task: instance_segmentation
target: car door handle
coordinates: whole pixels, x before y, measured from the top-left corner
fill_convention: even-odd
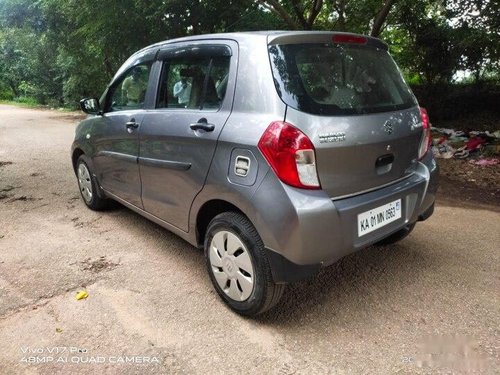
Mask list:
[[[127,127],[125,128],[130,129],[136,129],[140,126],[139,125],[134,119],[132,119],[124,125]]]
[[[207,132],[211,132],[215,129],[215,125],[213,124],[209,124],[206,118],[202,118],[196,123],[194,123],[190,124],[190,128],[193,130],[203,130]]]
[[[395,154],[385,154],[387,155],[383,155],[377,158],[375,165],[377,168],[380,167],[393,163],[395,158],[394,155]]]

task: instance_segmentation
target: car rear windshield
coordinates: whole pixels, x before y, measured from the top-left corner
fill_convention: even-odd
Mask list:
[[[376,113],[410,108],[416,105],[415,97],[404,81],[398,68],[387,51],[370,46],[349,44],[287,44],[269,46],[269,50],[275,85],[280,96],[287,105],[304,112],[322,115],[350,115]]]

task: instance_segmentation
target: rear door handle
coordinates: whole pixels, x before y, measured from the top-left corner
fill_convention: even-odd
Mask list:
[[[203,130],[207,132],[211,132],[215,129],[215,125],[213,124],[209,124],[206,118],[200,118],[197,123],[194,123],[190,124],[190,128],[193,130]]]
[[[394,154],[385,154],[387,155],[383,155],[377,158],[375,165],[378,168],[393,163],[394,159],[395,159]]]

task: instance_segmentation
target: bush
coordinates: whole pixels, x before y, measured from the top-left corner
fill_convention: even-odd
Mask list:
[[[12,101],[14,99],[14,95],[11,90],[0,90],[0,100]]]

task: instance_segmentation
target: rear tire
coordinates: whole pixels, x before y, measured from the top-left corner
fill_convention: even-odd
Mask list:
[[[109,207],[110,200],[103,198],[99,197],[98,192],[99,187],[96,179],[92,170],[89,166],[85,159],[86,159],[85,155],[81,155],[77,161],[76,168],[76,172],[80,193],[86,206],[91,209],[96,211],[100,211],[105,209]]]
[[[386,245],[390,245],[398,242],[402,240],[408,236],[413,230],[416,224],[417,223],[412,223],[414,224],[409,224],[403,228],[384,239],[376,243],[375,245],[379,246]]]
[[[255,228],[247,218],[241,214],[234,212],[226,212],[216,216],[210,223],[208,227],[204,245],[206,261],[208,272],[213,285],[219,295],[228,306],[238,313],[247,316],[254,316],[270,309],[278,303],[285,289],[286,284],[277,284],[273,281],[271,271],[264,249],[263,243]]]

